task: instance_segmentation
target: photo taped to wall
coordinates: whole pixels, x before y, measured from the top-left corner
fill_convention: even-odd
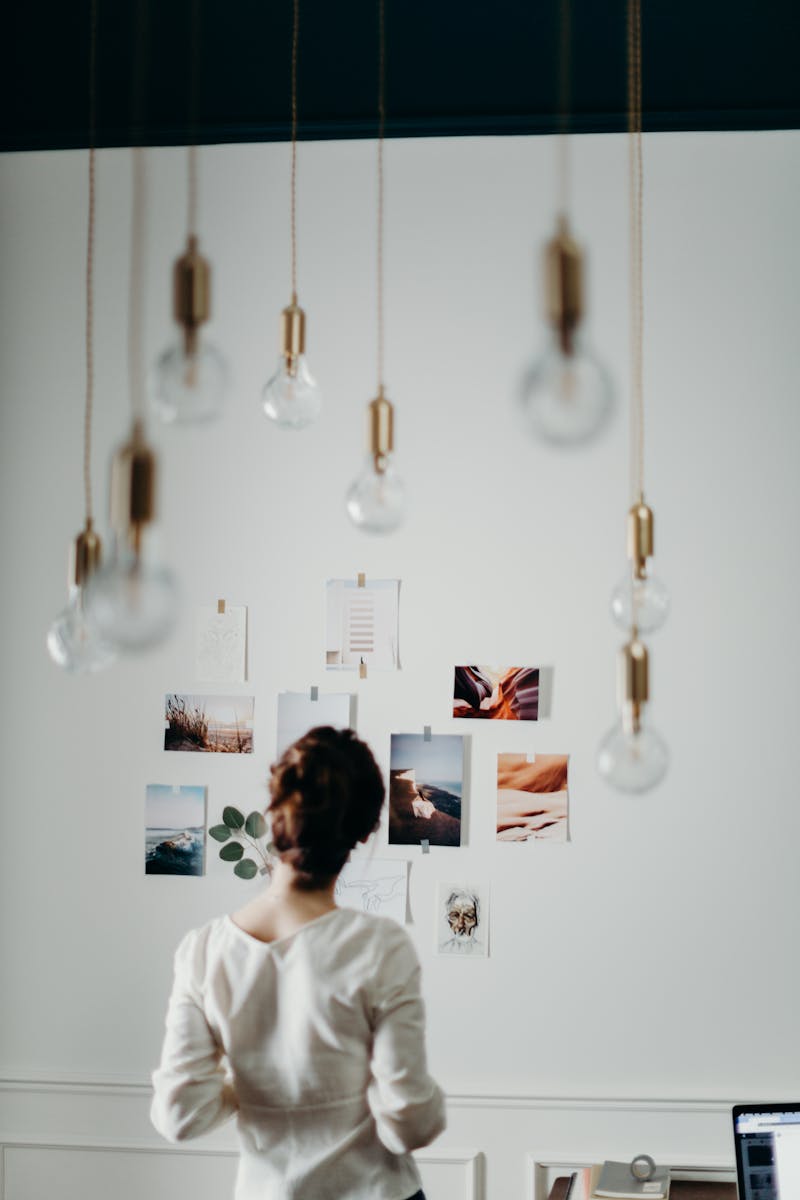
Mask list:
[[[568,756],[539,754],[529,756],[523,753],[500,753],[497,757],[497,807],[496,840],[506,842],[537,840],[568,841]]]
[[[206,787],[190,786],[151,784],[146,789],[145,824],[145,873],[149,875],[160,874],[202,876],[205,871]]]
[[[165,698],[164,723],[164,750],[183,752],[208,752],[253,754],[254,697],[186,694],[167,694]]]
[[[454,671],[453,698],[453,718],[537,721],[539,714],[539,668],[521,667],[455,666]]]
[[[426,841],[432,846],[457,846],[461,844],[461,827],[464,766],[464,737],[457,735],[392,734],[390,760],[389,843],[409,845]]]

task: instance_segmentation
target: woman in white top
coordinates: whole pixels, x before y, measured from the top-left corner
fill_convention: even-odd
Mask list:
[[[153,1077],[152,1122],[165,1137],[176,1142],[199,1135],[236,1115],[241,1151],[235,1200],[424,1200],[411,1150],[428,1144],[445,1126],[442,1090],[427,1073],[419,963],[406,931],[389,919],[335,907],[334,883],[352,848],[376,829],[384,797],[383,778],[368,747],[351,732],[317,727],[289,748],[271,771],[271,835],[280,859],[267,890],[234,914],[216,919],[187,935],[178,948],[161,1062]]]

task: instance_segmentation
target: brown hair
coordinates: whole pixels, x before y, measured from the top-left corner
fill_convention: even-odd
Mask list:
[[[271,818],[272,840],[281,859],[296,870],[298,887],[309,889],[325,886],[340,871],[357,842],[364,839],[377,827],[385,794],[383,778],[369,747],[350,730],[338,730],[325,726],[312,729],[289,747],[271,769],[269,811]]]

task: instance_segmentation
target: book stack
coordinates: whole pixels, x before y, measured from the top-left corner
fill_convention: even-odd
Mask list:
[[[631,1173],[631,1164],[627,1162],[606,1161],[602,1166],[594,1168],[592,1176],[592,1189],[590,1193],[590,1200],[668,1200],[670,1187],[669,1169],[659,1167],[650,1178],[645,1180],[638,1179]]]

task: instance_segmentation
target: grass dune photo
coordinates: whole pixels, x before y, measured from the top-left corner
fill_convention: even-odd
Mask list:
[[[253,728],[254,698],[239,696],[215,696],[168,694],[165,698],[165,712],[164,751],[232,753],[253,753]]]

